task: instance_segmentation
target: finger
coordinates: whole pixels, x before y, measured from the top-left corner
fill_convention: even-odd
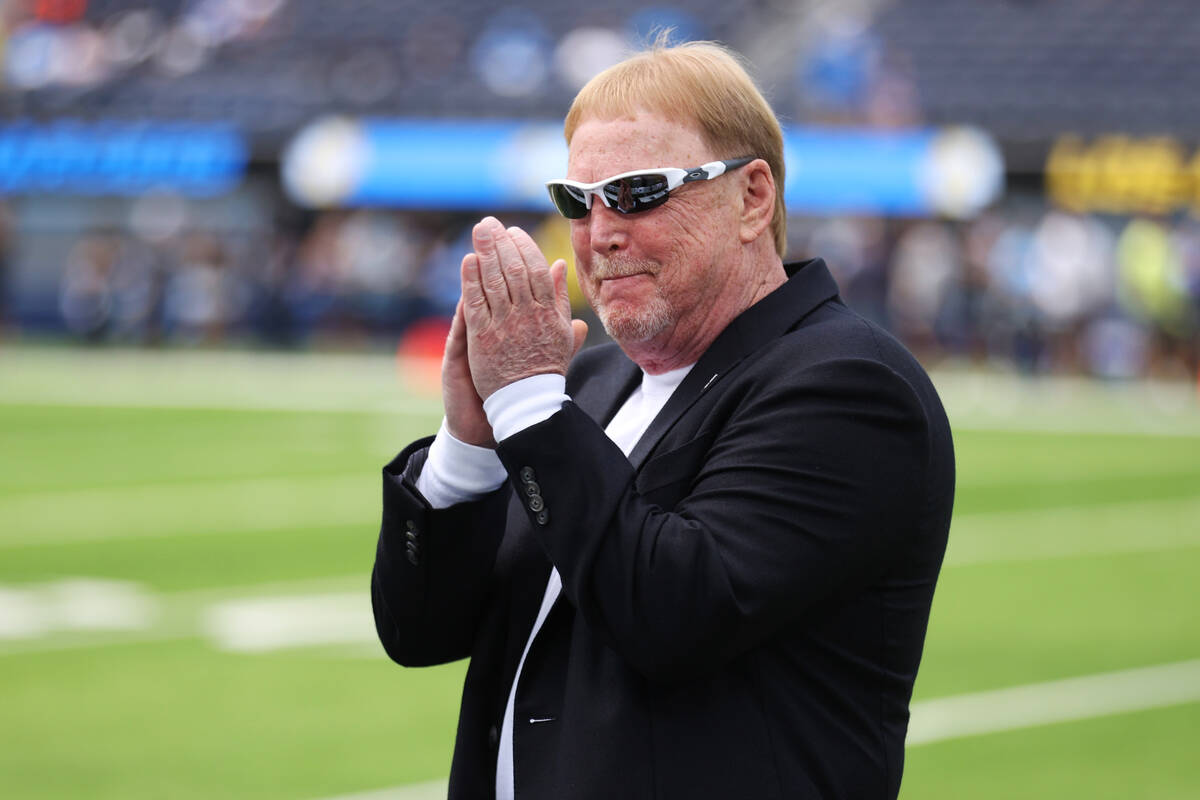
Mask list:
[[[510,228],[496,231],[493,239],[507,285],[510,298],[514,304],[529,304],[532,300],[530,281],[524,255],[514,242],[511,233],[519,228]]]
[[[550,306],[555,302],[555,290],[548,263],[542,252],[529,234],[517,227],[509,227],[508,232],[515,247],[520,252],[527,269],[529,285],[533,299],[541,305]]]
[[[447,337],[445,348],[445,359],[451,359],[465,355],[466,349],[466,331],[464,313],[464,300],[460,297],[455,310]]]
[[[585,321],[578,319],[573,319],[571,323],[574,340],[573,344],[572,357],[579,352],[585,342],[588,331],[588,326]]]
[[[569,294],[567,286],[566,269],[566,261],[558,258],[550,268],[550,272],[555,294],[555,303],[561,315],[569,320],[571,312]]]
[[[472,232],[473,246],[478,259],[480,282],[493,316],[503,316],[512,303],[512,297],[497,248],[498,234],[505,234],[503,227],[494,217],[486,217],[475,225]]]
[[[481,326],[490,318],[491,312],[487,295],[484,291],[481,280],[479,258],[475,253],[468,253],[463,258],[461,266],[461,276],[462,294],[460,303],[463,313],[464,324],[469,317],[473,324]]]

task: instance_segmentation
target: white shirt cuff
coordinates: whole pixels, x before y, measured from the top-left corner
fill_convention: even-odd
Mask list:
[[[444,420],[430,448],[426,462],[416,481],[416,487],[434,509],[446,508],[459,503],[478,499],[499,488],[507,479],[507,472],[493,449],[471,445],[458,440],[449,433]]]
[[[482,404],[492,428],[494,437],[499,442],[524,429],[545,420],[561,409],[563,403],[571,399],[565,392],[565,377],[555,373],[547,373],[524,378],[493,392]]]

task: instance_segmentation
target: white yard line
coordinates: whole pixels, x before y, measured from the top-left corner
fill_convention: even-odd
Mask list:
[[[19,348],[0,352],[0,404],[136,408],[244,410],[395,414],[437,418],[442,412],[436,386],[428,386],[429,364],[398,361],[391,356],[375,354],[344,354],[105,350],[75,350],[52,348]]]
[[[334,594],[281,596],[233,599],[214,604],[205,609],[202,616],[202,624],[207,638],[221,650],[236,652],[265,652],[291,648],[336,645],[357,646],[377,643],[369,595],[364,586],[356,591]]]
[[[909,748],[948,740],[1177,705],[1200,701],[1200,659],[1154,666],[928,700],[912,704],[907,740]],[[445,797],[448,782],[441,780],[326,798],[322,800],[431,800]]]
[[[442,412],[441,405],[424,402],[415,403],[407,398],[396,401],[392,399],[346,400],[284,395],[278,397],[262,396],[231,398],[198,398],[155,396],[129,397],[123,391],[91,393],[85,396],[71,396],[68,391],[59,394],[8,392],[0,397],[0,405],[33,405],[45,407],[139,409],[152,410],[247,411],[351,414],[355,413],[382,414],[437,420]]]
[[[376,525],[378,520],[378,478],[365,472],[334,475],[185,482],[24,493],[0,497],[0,549],[88,542],[205,535],[230,531],[264,533],[297,527]],[[1200,546],[1200,497],[1179,497],[1162,499],[955,514],[946,563],[948,567],[984,563],[1160,551]],[[1147,515],[1154,515],[1160,524],[1146,526]]]
[[[927,744],[944,740],[1163,707],[1200,701],[1200,663],[1199,659],[1175,663],[1093,675],[922,701],[912,704],[907,743],[911,746]]]
[[[954,514],[945,563],[947,567],[992,563],[1155,552],[1200,547],[1200,496],[1138,501]],[[1146,524],[1153,517],[1155,524]]]
[[[1200,701],[1200,659],[1184,662],[1074,678],[943,698],[914,703],[907,739],[908,746],[919,746],[952,739],[1170,706]],[[325,800],[419,800],[445,796],[446,781],[432,781],[363,793],[342,795]]]
[[[964,430],[1113,435],[1143,435],[1193,438],[1200,437],[1200,392],[1194,380],[1166,381],[1145,380],[1119,383],[1067,376],[1041,376],[1033,378],[1011,374],[967,370],[939,369],[931,373],[955,430]]]
[[[399,360],[386,353],[281,353],[238,351],[79,349],[10,346],[0,352],[0,404],[159,408],[403,414],[436,420],[441,414],[434,363]],[[1107,383],[1081,378],[1045,376],[1034,379],[1010,374],[947,368],[932,372],[955,429],[1200,437],[1200,399],[1194,381]]]
[[[228,650],[262,650],[279,648],[335,645],[352,649],[356,656],[368,645],[382,658],[373,628],[369,592],[369,575],[358,575],[162,593],[155,593],[137,584],[99,579],[66,579],[43,584],[0,585],[0,657],[5,656],[206,637],[217,647]],[[247,632],[252,628],[273,646],[245,642]],[[97,599],[105,600],[106,614],[98,616]],[[279,629],[269,637],[263,627]]]
[[[437,780],[358,793],[346,794],[328,798],[323,800],[445,800],[448,790],[448,783],[446,779]]]
[[[291,528],[374,524],[378,523],[378,478],[368,474],[355,473],[330,476],[306,476],[113,487],[20,494],[0,497],[1,549],[10,547],[238,532],[267,532]]]

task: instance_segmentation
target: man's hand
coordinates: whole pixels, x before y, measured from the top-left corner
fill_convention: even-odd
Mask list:
[[[466,348],[471,377],[478,398],[486,398],[499,388],[523,378],[546,373],[565,374],[570,360],[582,345],[587,329],[586,323],[571,319],[566,282],[566,264],[561,259],[550,266],[530,236],[517,227],[505,229],[497,219],[488,216],[473,229],[474,253],[466,255],[462,264],[462,316],[465,322]]]
[[[472,380],[467,353],[467,333],[464,319],[463,302],[460,298],[455,313],[445,349],[442,367],[442,392],[447,431],[459,441],[476,446],[494,448],[496,444],[493,433]]]

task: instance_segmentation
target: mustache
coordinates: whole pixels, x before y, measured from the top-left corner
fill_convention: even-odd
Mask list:
[[[600,254],[594,257],[592,263],[592,277],[596,280],[604,280],[627,277],[643,273],[656,274],[658,270],[657,264],[648,260],[623,256],[609,256]]]

